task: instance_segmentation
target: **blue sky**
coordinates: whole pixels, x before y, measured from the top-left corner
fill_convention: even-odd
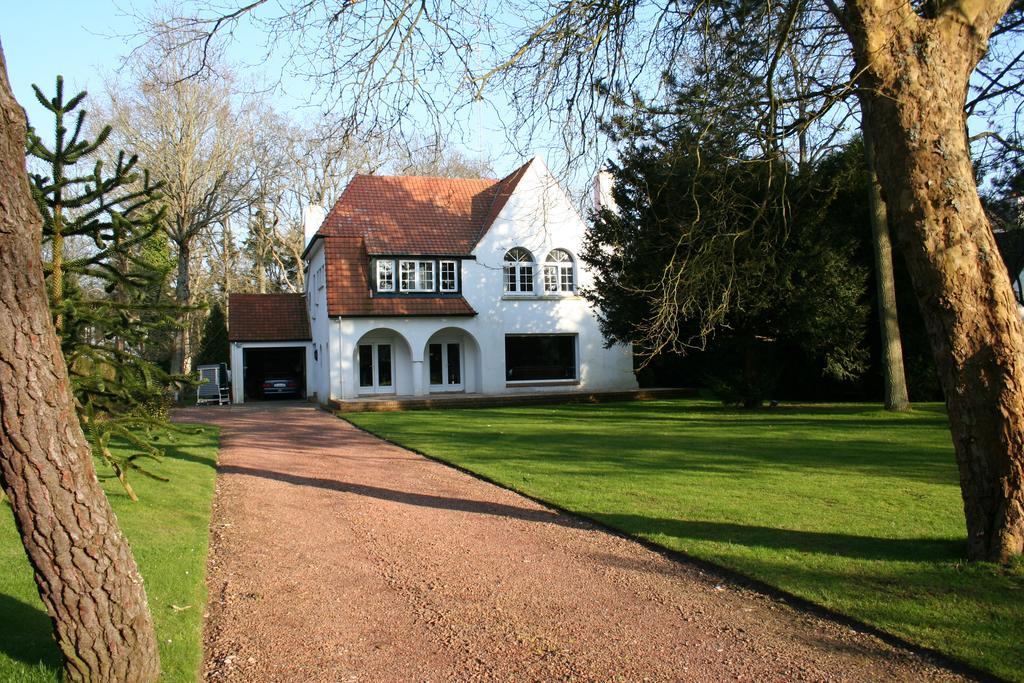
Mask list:
[[[102,96],[106,79],[116,78],[118,69],[138,41],[130,36],[137,30],[135,19],[129,14],[133,8],[147,10],[151,3],[141,0],[132,5],[129,0],[1,0],[4,20],[0,28],[0,36],[14,93],[34,124],[44,126],[50,116],[36,101],[31,85],[38,84],[46,95],[52,96],[56,74],[62,74],[65,80],[65,93],[71,95],[83,89],[98,97]],[[475,113],[470,125],[477,129],[468,144],[459,146],[472,156],[488,155],[494,163],[496,173],[501,175],[519,165],[521,160],[504,149],[504,136],[493,130],[498,124],[484,111]],[[240,68],[246,78],[275,80],[282,76],[281,67],[268,63],[261,72],[243,65],[261,61],[263,55],[261,34],[234,41],[229,56]],[[316,115],[317,111],[302,98],[278,93],[275,99],[278,108],[300,120]],[[284,78],[283,83],[289,93],[307,93],[311,86],[294,79]],[[250,54],[244,54],[246,44],[251,46]]]
[[[112,73],[128,50],[124,39],[110,36],[130,32],[132,25],[109,0],[38,0],[26,2],[18,0],[3,0],[3,22],[0,35],[7,63],[8,73],[16,98],[26,109],[32,121],[44,121],[46,113],[36,102],[31,86],[34,82],[47,94],[52,95],[57,74],[65,77],[65,92],[74,93],[84,89],[99,94],[103,88],[103,75]]]

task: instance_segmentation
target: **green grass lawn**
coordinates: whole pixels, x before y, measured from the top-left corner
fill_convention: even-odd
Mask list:
[[[724,566],[1009,679],[1024,680],[1024,562],[1010,568],[964,562],[965,530],[956,469],[946,417],[941,406],[918,406],[912,414],[890,414],[867,405],[783,407],[750,413],[694,400],[635,403],[352,414],[345,418],[389,439],[483,475],[493,481],[671,549]]]
[[[146,469],[171,479],[167,484],[135,474],[128,476],[141,501],[133,504],[115,479],[104,479],[104,486],[121,526],[131,544],[144,581],[159,641],[164,681],[196,681],[202,657],[202,619],[206,602],[205,572],[218,437],[216,428],[191,426],[155,434],[154,443],[167,449],[162,463],[146,463]],[[30,568],[15,527],[8,501],[0,502],[0,682],[58,681],[62,657],[52,637],[51,625],[38,596]]]

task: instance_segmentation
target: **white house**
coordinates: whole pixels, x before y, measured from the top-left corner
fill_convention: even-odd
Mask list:
[[[315,211],[308,216],[305,295],[233,295],[229,318],[235,402],[254,395],[251,386],[256,374],[271,372],[275,355],[288,370],[302,375],[304,394],[325,403],[375,395],[424,396],[452,391],[487,395],[529,392],[599,392],[637,389],[630,348],[618,345],[607,349],[593,310],[580,293],[592,280],[579,258],[585,228],[582,220],[543,162],[536,157],[501,180],[356,175],[321,225]],[[308,320],[296,315],[303,304]]]

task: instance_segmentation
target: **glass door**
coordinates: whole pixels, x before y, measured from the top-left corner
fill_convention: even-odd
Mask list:
[[[431,392],[456,391],[464,390],[461,346],[458,342],[443,342],[428,344],[429,382]]]
[[[360,393],[394,393],[395,389],[392,374],[392,354],[391,343],[368,343],[359,345],[358,353]]]

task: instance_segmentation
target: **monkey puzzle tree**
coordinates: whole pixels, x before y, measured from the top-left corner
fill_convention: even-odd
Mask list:
[[[83,137],[85,91],[65,100],[62,77],[57,76],[55,97],[48,98],[34,85],[37,101],[54,116],[52,147],[30,127],[26,152],[44,172],[30,174],[32,193],[43,219],[42,243],[51,308],[81,419],[98,456],[110,465],[132,499],[136,497],[126,477],[130,469],[146,473],[136,461],[160,454],[139,431],[162,422],[153,408],[162,403],[174,379],[140,352],[150,336],[174,328],[175,307],[163,299],[161,286],[167,271],[150,258],[150,242],[161,229],[164,217],[158,185],[151,183],[148,173],[137,171],[137,157],[118,152],[109,168],[102,159],[111,129],[105,126],[92,141]],[[134,454],[116,458],[107,445],[115,435],[133,444]],[[78,248],[73,256],[67,254],[67,245],[73,241]]]

